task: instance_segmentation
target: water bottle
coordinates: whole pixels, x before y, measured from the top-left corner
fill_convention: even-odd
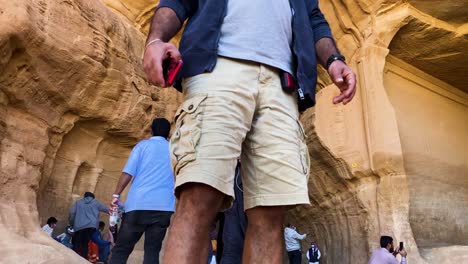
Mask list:
[[[109,225],[112,227],[119,224],[123,210],[123,204],[119,201],[117,200],[117,206],[112,207],[110,214],[109,221]],[[115,195],[115,193],[113,196],[114,198],[119,199],[119,195]]]
[[[120,207],[117,206],[113,207],[109,218],[109,224],[111,227],[116,225],[118,224],[120,220],[119,208]]]

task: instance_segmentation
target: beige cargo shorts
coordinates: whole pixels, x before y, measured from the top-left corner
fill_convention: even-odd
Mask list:
[[[179,187],[186,183],[202,183],[210,186],[227,195],[223,205],[223,209],[229,208],[234,198],[234,176],[237,159],[241,157],[241,163],[244,191],[244,200],[245,210],[259,206],[274,206],[304,204],[309,204],[307,186],[310,163],[308,151],[305,141],[305,134],[299,119],[296,94],[285,93],[282,89],[277,69],[251,62],[218,57],[217,64],[213,72],[201,74],[185,79],[183,83],[185,101],[178,109],[175,116],[175,128],[170,141],[172,164],[176,178],[176,197]]]

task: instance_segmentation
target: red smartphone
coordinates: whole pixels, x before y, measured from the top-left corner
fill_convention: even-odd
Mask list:
[[[281,71],[280,74],[280,79],[283,90],[288,93],[291,93],[297,90],[298,86],[296,81],[294,77],[289,73],[284,71]]]
[[[167,86],[172,86],[183,64],[183,60],[174,60],[169,57],[163,61],[163,75]]]

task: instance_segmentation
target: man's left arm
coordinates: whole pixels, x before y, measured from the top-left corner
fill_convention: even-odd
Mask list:
[[[401,249],[403,250],[399,250],[399,254],[401,255],[401,260],[400,264],[404,264],[408,263],[406,261],[407,253],[405,249]]]
[[[311,26],[314,33],[316,54],[319,62],[328,72],[332,80],[341,91],[340,95],[333,98],[333,103],[339,103],[348,104],[352,99],[356,91],[356,77],[352,69],[343,61],[339,59],[332,59],[329,61],[335,55],[340,54],[333,39],[329,25],[319,8],[318,4],[318,0],[309,1],[309,17]]]
[[[293,237],[296,239],[303,240],[307,235],[306,233],[301,235],[302,234],[297,233],[299,232],[294,231]]]
[[[109,214],[109,208],[105,205],[102,203],[98,201],[98,210],[101,212]]]

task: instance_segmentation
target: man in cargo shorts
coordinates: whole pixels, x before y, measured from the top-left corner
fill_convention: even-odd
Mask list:
[[[248,220],[242,263],[281,263],[283,254],[283,238],[282,229],[285,211],[288,206],[309,203],[307,184],[309,169],[309,159],[304,132],[299,121],[299,113],[315,104],[315,88],[317,76],[317,61],[325,67],[341,93],[333,99],[334,103],[349,103],[355,92],[355,73],[344,63],[344,58],[337,50],[328,24],[318,7],[318,0],[200,0],[196,1],[180,0],[161,0],[152,19],[144,55],[144,68],[150,83],[163,87],[167,86],[163,77],[162,61],[169,57],[173,60],[183,59],[184,64],[175,87],[183,90],[185,100],[176,113],[175,119],[176,127],[171,139],[172,163],[176,177],[175,192],[179,200],[169,233],[163,263],[206,263],[209,228],[218,211],[228,208],[234,197],[234,171],[238,157],[241,156],[245,208]],[[179,50],[172,44],[167,42],[179,31],[186,21]],[[287,74],[294,76],[299,84],[296,89],[281,84],[280,78],[287,80]]]

